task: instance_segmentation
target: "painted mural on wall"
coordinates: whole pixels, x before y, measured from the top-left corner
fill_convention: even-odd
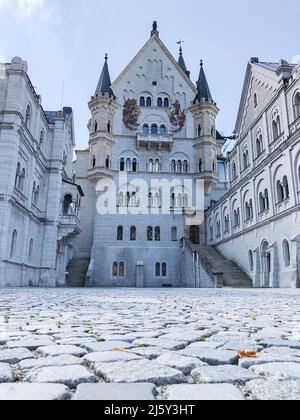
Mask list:
[[[136,100],[134,99],[127,99],[127,100],[124,98],[125,101],[123,109],[123,121],[126,127],[132,130],[136,130],[137,129],[139,125],[138,123],[138,119],[141,113],[141,111]]]
[[[173,104],[171,109],[169,112],[169,118],[171,123],[174,130],[174,131],[178,132],[182,130],[182,129],[185,125],[186,119],[185,111],[182,111],[180,102],[177,99]]]

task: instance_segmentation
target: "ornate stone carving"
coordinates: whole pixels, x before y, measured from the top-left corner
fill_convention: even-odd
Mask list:
[[[135,99],[127,99],[127,100],[124,98],[125,101],[123,109],[123,121],[126,127],[132,130],[136,130],[137,129],[139,125],[138,123],[138,119],[141,113],[141,111]]]
[[[185,111],[182,111],[180,102],[177,99],[169,112],[169,118],[175,132],[180,132],[185,125],[186,119]]]

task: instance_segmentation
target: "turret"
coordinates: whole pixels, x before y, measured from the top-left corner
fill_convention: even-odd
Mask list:
[[[90,138],[89,142],[90,150],[90,156],[89,179],[95,181],[112,176],[112,165],[113,125],[114,115],[118,106],[116,98],[112,89],[108,66],[108,56],[106,55],[103,69],[94,95],[89,103],[89,108],[91,112],[91,119],[88,126],[90,133]]]
[[[197,94],[190,109],[194,119],[195,141],[194,148],[196,152],[197,166],[197,178],[205,180],[205,193],[209,195],[212,189],[218,182],[217,168],[218,146],[216,132],[216,118],[219,112],[218,108],[212,97],[203,67],[203,63],[201,60],[199,77],[197,83]]]

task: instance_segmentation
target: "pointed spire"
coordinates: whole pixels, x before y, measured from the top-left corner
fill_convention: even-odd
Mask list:
[[[182,70],[186,73],[188,72],[185,62],[184,58],[183,57],[183,52],[182,47],[180,44],[179,56],[178,63]]]
[[[197,82],[197,88],[198,92],[194,101],[194,103],[195,103],[202,100],[200,99],[211,100],[212,100],[212,96],[210,90],[206,77],[203,67],[203,62],[201,59],[200,66],[200,71],[199,78]]]
[[[103,69],[96,89],[95,96],[99,95],[98,96],[107,94],[115,99],[115,96],[111,88],[111,81],[108,66],[108,54],[106,54],[105,57],[105,61]]]
[[[154,36],[155,35],[159,37],[158,25],[157,21],[154,21],[152,27],[151,36]]]

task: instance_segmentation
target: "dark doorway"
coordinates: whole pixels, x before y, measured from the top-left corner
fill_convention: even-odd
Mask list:
[[[191,226],[189,230],[189,238],[192,243],[196,245],[199,245],[200,243],[200,227],[198,226]]]

